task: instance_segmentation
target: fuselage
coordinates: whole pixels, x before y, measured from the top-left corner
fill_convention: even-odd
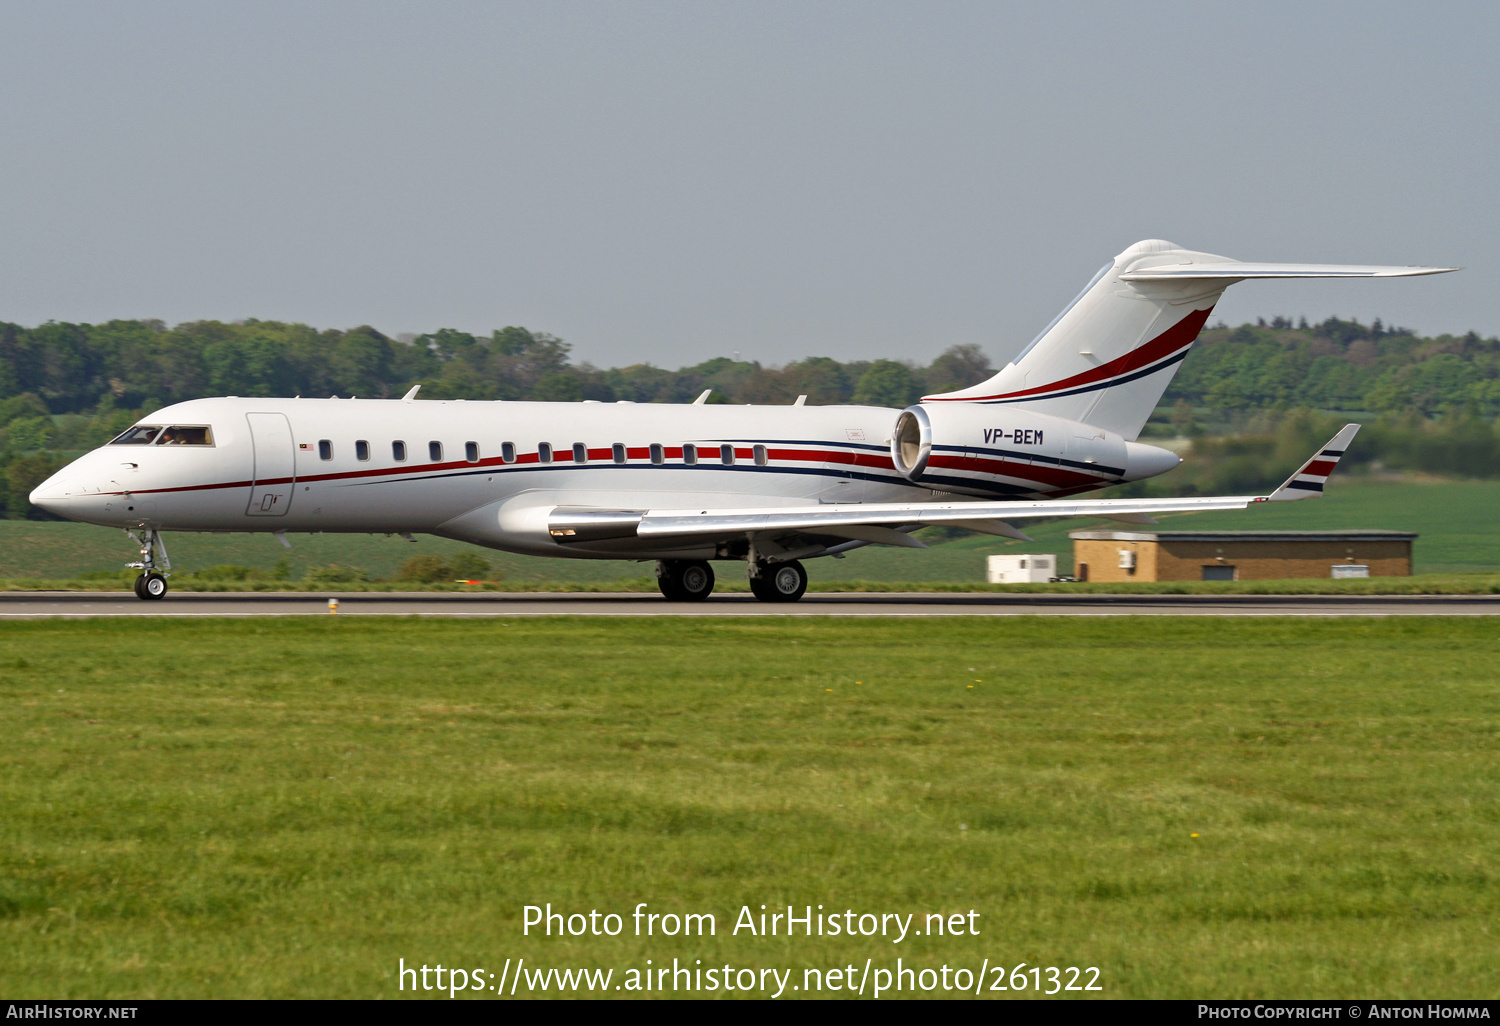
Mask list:
[[[919,484],[900,473],[892,458],[891,439],[899,410],[858,406],[757,406],[311,399],[213,398],[175,404],[142,419],[140,429],[79,458],[35,490],[32,502],[70,519],[107,526],[165,531],[354,532],[430,533],[515,552],[578,558],[678,558],[686,549],[642,541],[560,545],[547,530],[547,516],[559,508],[616,509],[739,508],[786,505],[948,501],[969,496],[1043,498],[1103,487],[1141,474],[1086,458],[1050,418],[1013,411],[988,417],[971,442],[943,447]],[[704,558],[702,539],[686,547]]]

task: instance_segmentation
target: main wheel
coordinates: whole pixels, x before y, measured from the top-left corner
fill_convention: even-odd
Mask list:
[[[702,601],[711,594],[715,583],[714,573],[710,565],[703,561],[662,561],[658,573],[659,590],[670,601]]]
[[[168,592],[168,581],[161,573],[151,572],[140,576],[137,580],[137,593],[142,599],[153,600],[161,599]]]
[[[799,600],[805,593],[808,583],[808,576],[800,561],[792,561],[765,567],[760,577],[749,578],[752,592],[759,600],[771,602],[791,602]]]
[[[712,593],[715,583],[715,576],[710,564],[704,561],[689,561],[680,565],[680,571],[677,576],[682,599],[689,601],[703,601]]]

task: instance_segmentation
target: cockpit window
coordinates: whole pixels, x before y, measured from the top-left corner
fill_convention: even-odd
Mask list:
[[[149,445],[162,430],[160,426],[137,425],[128,429],[112,440],[109,444],[114,445]]]
[[[213,446],[213,442],[211,430],[208,426],[170,426],[163,430],[154,444],[164,445]]]

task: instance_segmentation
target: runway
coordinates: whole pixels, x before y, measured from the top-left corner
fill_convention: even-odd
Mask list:
[[[1196,616],[1500,616],[1500,596],[1103,595],[958,593],[811,593],[792,605],[763,603],[746,594],[721,594],[701,603],[671,603],[649,593],[205,593],[175,592],[158,601],[142,601],[120,592],[0,592],[0,619],[76,618],[133,616],[158,617],[347,616],[517,617],[522,616],[848,616],[862,617],[1191,615]],[[337,599],[337,613],[330,611],[329,599]]]

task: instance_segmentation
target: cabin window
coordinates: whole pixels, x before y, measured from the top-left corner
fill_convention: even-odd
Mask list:
[[[478,463],[480,458],[478,442],[470,441],[465,443],[465,457],[467,462],[472,463]]]
[[[626,462],[627,458],[626,447],[620,443],[615,443],[611,446],[613,463],[622,464]]]
[[[368,441],[364,440],[357,440],[355,443],[355,452],[357,460],[362,461],[368,461],[370,458],[370,449]]]
[[[683,447],[683,460],[686,465],[695,465],[698,460],[698,455],[697,446],[688,442]]]
[[[652,443],[649,448],[650,456],[650,462],[655,465],[660,465],[664,463],[664,453],[663,446],[658,443]]]
[[[573,461],[581,464],[588,462],[588,452],[585,443],[574,443],[572,447]]]
[[[406,445],[404,441],[397,440],[392,442],[392,455],[395,462],[404,462],[407,458],[407,454]]]
[[[213,442],[210,428],[206,426],[171,426],[164,429],[154,443],[158,445],[175,445],[212,446]]]
[[[753,447],[754,461],[757,466],[765,466],[768,462],[768,456],[766,446],[757,444]]]
[[[543,442],[538,444],[538,462],[544,464],[550,464],[553,459],[552,446],[548,443]]]
[[[725,465],[733,465],[735,461],[735,456],[734,447],[729,444],[720,445],[720,454],[721,462]]]
[[[132,426],[112,440],[109,444],[116,445],[147,445],[151,443],[162,429],[160,426],[141,426]]]
[[[441,462],[443,458],[443,447],[441,443],[437,441],[429,441],[429,459],[433,462]]]
[[[324,439],[319,441],[318,446],[319,457],[324,461],[333,459],[333,449],[331,440]]]
[[[501,450],[501,454],[502,462],[508,464],[515,463],[517,458],[515,443],[506,441],[502,443]]]

